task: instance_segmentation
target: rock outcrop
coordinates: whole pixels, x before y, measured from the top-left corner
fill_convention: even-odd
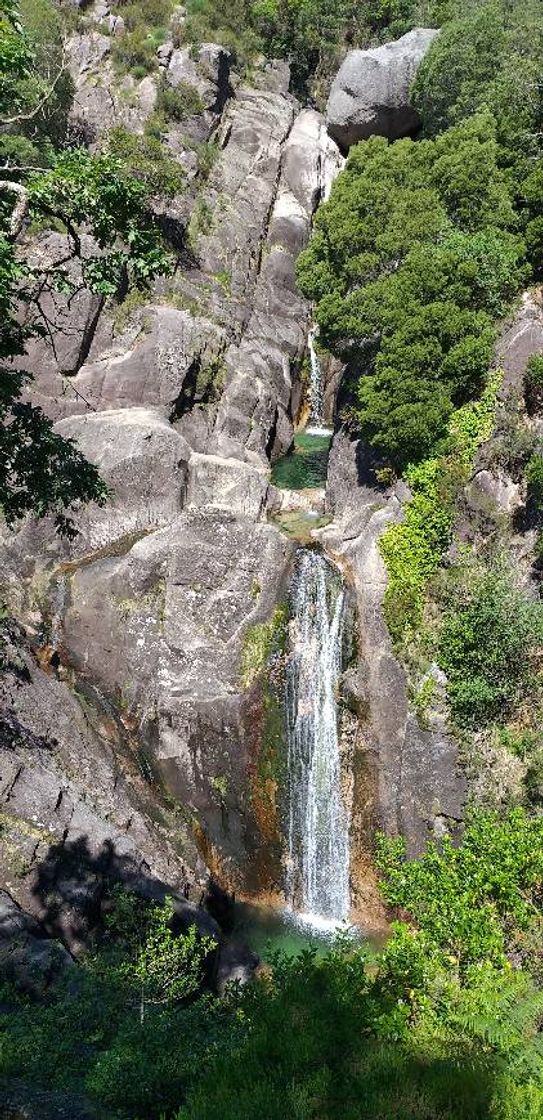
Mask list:
[[[410,88],[418,67],[439,31],[431,29],[416,28],[397,40],[376,48],[349,51],[332,85],[326,113],[327,126],[330,135],[344,151],[357,142],[373,135],[380,135],[392,140],[412,134],[419,125],[418,115],[410,102]]]
[[[402,518],[402,503],[408,495],[401,484],[389,494],[372,486],[364,470],[363,446],[340,431],[335,437],[329,468],[327,506],[335,521],[320,533],[325,547],[345,571],[356,592],[359,668],[349,686],[360,714],[357,748],[358,763],[355,776],[353,835],[355,848],[368,851],[375,826],[394,834],[405,834],[412,854],[422,851],[429,837],[441,834],[444,827],[452,832],[462,819],[466,787],[460,768],[457,745],[448,733],[444,717],[436,711],[427,729],[421,727],[409,703],[406,673],[394,654],[382,610],[387,574],[377,543],[388,525]]]
[[[73,692],[66,673],[58,673],[59,657],[54,644],[40,647],[41,668],[17,626],[2,625],[2,652],[0,744],[1,761],[0,794],[2,884],[13,900],[41,924],[41,931],[62,940],[74,954],[82,949],[99,918],[101,898],[110,880],[118,879],[151,898],[160,899],[171,891],[188,923],[208,931],[218,928],[197,904],[206,885],[206,869],[185,824],[175,818],[151,772],[151,766],[129,720],[114,709],[88,680],[81,680]],[[36,927],[21,918],[21,932],[37,937]],[[33,942],[25,943],[17,952],[33,949]]]
[[[252,88],[239,86],[231,99],[224,53],[208,44],[193,75],[185,53],[161,48],[160,63],[172,85],[194,79],[207,112],[219,119],[216,163],[198,193],[188,233],[192,250],[168,285],[159,282],[148,304],[117,312],[103,304],[74,306],[58,292],[50,319],[59,321],[59,337],[37,339],[27,362],[35,375],[31,396],[99,468],[112,493],[104,508],[91,506],[76,513],[76,540],[57,539],[47,519],[5,536],[2,560],[8,599],[42,668],[26,663],[31,681],[8,697],[20,735],[40,739],[33,757],[16,755],[21,772],[9,796],[17,821],[36,816],[44,827],[29,870],[16,881],[16,900],[27,907],[36,863],[47,861],[46,849],[79,843],[78,826],[123,857],[108,864],[110,873],[124,870],[123,859],[148,864],[150,878],[199,898],[206,866],[224,885],[239,890],[274,886],[271,863],[280,876],[280,853],[262,858],[263,808],[276,797],[271,785],[261,791],[259,754],[266,718],[265,701],[256,685],[259,636],[286,595],[295,546],[265,519],[270,500],[269,463],[289,446],[301,397],[299,373],[306,346],[309,308],[295,284],[295,259],[309,238],[313,213],[343,161],[320,116],[312,110],[301,111],[288,92],[288,67],[263,65]],[[97,67],[106,86],[110,56],[99,32],[90,31],[71,47],[79,92],[96,88]],[[35,249],[52,266],[63,250],[62,234],[41,234]],[[37,726],[34,716],[47,701],[65,713],[54,751],[47,750],[53,719],[48,709]],[[156,837],[150,813],[154,803],[161,818]],[[177,825],[170,806],[182,806],[183,822]],[[88,905],[95,906],[91,866]],[[26,791],[32,782],[35,793],[29,808]],[[58,342],[70,351],[58,360]],[[86,759],[79,771],[73,757]],[[186,859],[174,855],[179,843]],[[39,704],[30,701],[38,687]]]

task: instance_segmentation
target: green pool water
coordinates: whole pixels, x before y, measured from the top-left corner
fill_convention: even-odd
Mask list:
[[[332,925],[315,927],[284,911],[238,903],[235,908],[234,925],[230,938],[244,943],[265,962],[269,960],[271,953],[279,951],[294,957],[305,949],[314,948],[319,956],[324,955],[334,941],[335,931]],[[351,930],[352,934],[362,940],[362,932]]]
[[[319,488],[325,486],[332,433],[312,434],[305,431],[295,434],[293,449],[274,465],[271,477],[272,483],[279,488],[296,490],[310,488]]]

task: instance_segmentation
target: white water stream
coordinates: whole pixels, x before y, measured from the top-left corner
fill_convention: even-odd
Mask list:
[[[341,771],[338,732],[337,691],[341,670],[345,594],[340,576],[320,554],[311,550],[300,550],[292,591],[291,655],[288,662],[286,692],[289,790],[287,896],[290,907],[313,924],[334,925],[348,918],[350,906],[349,873],[349,819],[341,794]]]
[[[317,433],[322,430],[327,430],[324,425],[322,372],[318,355],[315,348],[316,327],[312,327],[308,335],[308,348],[310,363],[309,400],[310,411],[308,432]]]

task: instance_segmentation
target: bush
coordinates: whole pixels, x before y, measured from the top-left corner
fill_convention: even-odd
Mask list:
[[[445,614],[439,636],[439,662],[448,677],[448,690],[453,716],[459,726],[476,727],[494,720],[501,720],[530,693],[537,681],[537,659],[543,636],[543,604],[517,587],[512,573],[504,564],[496,562],[488,569],[465,569],[460,575],[459,585],[451,593],[451,600]]]
[[[543,456],[540,454],[533,454],[528,462],[525,475],[527,487],[527,503],[529,508],[539,515],[543,510]]]
[[[159,90],[156,110],[168,119],[178,122],[183,121],[203,111],[204,105],[200,96],[194,87],[184,82],[180,82],[175,88],[163,84]]]
[[[502,821],[494,814],[478,814],[467,827],[461,845],[455,848],[447,836],[438,847],[431,843],[426,853],[418,860],[407,861],[403,841],[380,838],[377,863],[382,875],[381,889],[386,900],[390,905],[408,912],[425,937],[428,951],[435,950],[448,956],[465,971],[468,967],[490,961],[497,966],[505,965],[507,951],[513,946],[517,930],[530,929],[543,873],[543,820],[529,817],[522,809],[514,809]]]
[[[112,57],[118,69],[122,72],[130,71],[138,80],[157,68],[156,50],[158,45],[145,27],[137,26],[134,30],[115,38],[112,44]]]
[[[412,492],[412,498],[406,505],[402,522],[389,527],[380,539],[380,550],[386,564],[388,580],[384,603],[384,611],[390,634],[397,645],[414,637],[423,622],[424,596],[429,580],[437,571],[444,553],[450,542],[454,515],[454,502],[467,478],[475,452],[490,435],[493,425],[497,393],[502,381],[502,372],[497,371],[489,379],[480,401],[465,405],[452,414],[449,424],[448,443],[444,449],[446,453],[440,459],[431,459],[406,471],[406,480]]]
[[[538,413],[543,409],[543,355],[534,355],[529,359],[524,376],[524,393],[526,405],[529,415],[533,416]]]
[[[120,160],[127,174],[141,181],[152,196],[172,197],[182,192],[186,185],[185,174],[180,164],[172,157],[157,135],[151,133],[152,121],[149,130],[142,136],[130,132],[121,126],[110,131],[108,138],[108,150],[116,159]]]

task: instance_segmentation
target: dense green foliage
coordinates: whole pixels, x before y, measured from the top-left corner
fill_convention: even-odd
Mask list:
[[[510,570],[497,562],[492,566],[467,570],[457,586],[451,581],[447,604],[439,635],[439,660],[448,677],[448,686],[453,715],[460,725],[480,726],[491,720],[506,716],[528,695],[533,693],[537,683],[540,651],[543,643],[543,604],[518,587]]]
[[[168,24],[173,8],[172,0],[139,0],[141,2],[122,4],[122,15],[126,30],[124,34],[115,38],[112,44],[112,55],[115,66],[120,74],[130,72],[134,78],[141,79],[148,73],[157,69],[158,63],[156,51],[168,36]]]
[[[180,1120],[238,1120],[282,1120],[286,1115],[302,1120],[437,1120],[538,1120],[543,1106],[543,999],[530,977],[539,969],[543,843],[542,823],[517,810],[501,820],[489,814],[474,818],[460,847],[431,845],[419,862],[407,861],[401,841],[381,841],[379,856],[383,894],[391,905],[412,916],[412,923],[396,922],[386,947],[377,955],[344,935],[323,955],[308,950],[293,958],[275,956],[272,969],[243,991],[234,989],[223,999],[198,993],[207,946],[190,932],[172,941],[167,908],[150,907],[117,889],[114,909],[97,952],[80,967],[76,1000],[72,990],[57,989],[38,1004],[5,989],[0,1024],[0,1074],[27,1077],[35,1083],[82,1089],[121,1119],[176,1117]],[[142,986],[147,998],[167,1001],[146,1003],[143,1022],[140,1013]]]
[[[491,814],[478,816],[466,829],[461,846],[455,848],[447,836],[439,846],[432,844],[420,860],[406,860],[404,841],[382,838],[378,861],[384,875],[383,894],[388,903],[409,913],[433,950],[465,972],[472,965],[488,962],[506,968],[507,956],[518,933],[529,928],[534,923],[543,877],[543,819],[530,818],[521,810],[514,810],[503,821]]]
[[[496,121],[498,143],[504,160],[522,177],[540,153],[543,110],[540,86],[541,65],[543,53],[543,14],[539,0],[489,0],[474,5],[445,27],[418,71],[412,100],[420,113],[426,135],[435,135],[484,107],[491,111]]]
[[[478,401],[464,405],[453,414],[449,423],[448,441],[443,455],[412,467],[406,473],[406,480],[411,488],[412,498],[407,505],[403,521],[388,528],[380,539],[380,550],[388,569],[388,582],[385,598],[385,616],[392,637],[398,644],[408,639],[422,625],[425,592],[429,581],[438,569],[442,556],[451,540],[456,498],[468,476],[476,450],[489,436],[493,425],[496,397],[501,381],[501,374],[498,370],[489,380],[486,388]]]
[[[218,1006],[213,1020],[208,1014],[205,999],[201,1006],[193,1002],[201,991],[205,961],[214,944],[211,939],[198,937],[194,927],[182,934],[172,932],[170,907],[147,904],[119,888],[111,895],[113,904],[98,951],[86,959],[76,977],[59,986],[39,1005],[6,989],[7,998],[16,1001],[2,1019],[0,1042],[0,1069],[4,1075],[23,1074],[35,1084],[53,1085],[57,1088],[87,1088],[98,1100],[125,1116],[159,1116],[163,1108],[173,1109],[194,1075],[195,1064],[216,1046],[226,1010]]]
[[[357,390],[356,421],[379,455],[401,468],[430,454],[443,438],[454,407],[481,390],[491,360],[494,340],[493,320],[503,312],[525,274],[522,243],[511,231],[515,223],[508,177],[498,166],[499,151],[492,118],[483,112],[432,141],[387,143],[377,137],[355,147],[328,203],[318,211],[312,243],[299,260],[298,275],[304,292],[317,302],[316,314],[323,342],[361,369]]]
[[[155,115],[147,124],[143,135],[133,134],[119,125],[109,133],[107,149],[123,168],[125,175],[138,180],[143,183],[150,197],[169,198],[181,193],[185,187],[185,175],[182,167],[170,156],[161,141],[162,121]]]

